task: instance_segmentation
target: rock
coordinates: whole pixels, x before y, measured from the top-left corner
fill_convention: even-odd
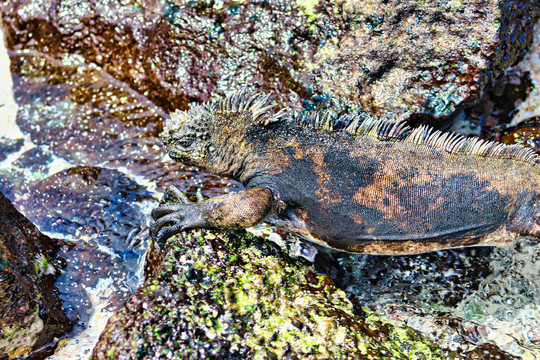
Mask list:
[[[146,164],[160,155],[158,136],[164,112],[147,99],[94,66],[88,66],[81,57],[74,56],[57,61],[39,53],[27,53],[11,52],[11,69],[14,82],[14,94],[19,110],[17,122],[23,132],[29,135],[36,146],[49,146],[50,154],[67,162],[80,165],[99,165],[115,168],[122,165],[132,172],[142,176],[154,176]],[[45,153],[38,159],[45,161]],[[130,158],[131,162],[126,162],[125,158]],[[38,161],[32,164],[37,167]],[[27,157],[35,157],[27,153]]]
[[[14,100],[13,95],[13,85],[10,70],[10,63],[8,53],[4,41],[4,33],[2,29],[0,29],[0,82],[2,85],[0,88],[0,126],[2,130],[0,133],[0,161],[3,161],[2,146],[4,141],[10,141],[22,140],[23,135],[19,128],[16,126],[17,105]],[[0,27],[2,24],[1,19],[0,21]]]
[[[162,251],[153,247],[148,254],[147,281],[110,320],[94,351],[93,359],[125,358],[158,359],[163,357],[179,359],[214,358],[353,358],[468,358],[473,353],[460,353],[441,348],[398,321],[394,323],[368,309],[353,305],[328,277],[314,272],[305,260],[291,258],[274,245],[242,232],[227,231],[193,230],[169,240]],[[512,358],[498,350],[501,359]]]
[[[507,144],[518,144],[529,147],[530,147],[540,154],[540,116],[535,117],[530,119],[525,120],[520,124],[506,129],[501,133],[500,137],[500,141]]]
[[[0,162],[6,159],[7,155],[13,152],[18,150],[22,147],[23,143],[22,139],[15,140],[9,139],[0,139]]]
[[[15,359],[25,357],[37,350],[43,353],[50,353],[55,340],[59,336],[71,329],[71,324],[62,309],[62,303],[58,295],[58,291],[54,286],[55,279],[60,273],[62,260],[56,257],[56,252],[59,247],[59,243],[40,233],[35,226],[18,212],[4,195],[0,193],[0,358]]]
[[[452,116],[456,109],[472,104],[481,94],[486,85],[504,73],[507,67],[517,61],[523,54],[523,50],[532,43],[533,37],[532,27],[540,14],[540,8],[537,1],[492,1],[471,3],[456,1],[409,1],[399,2],[350,0],[341,2],[341,16],[350,18],[350,31],[336,41],[329,41],[315,57],[322,70],[321,78],[325,81],[333,83],[332,90],[340,94],[346,94],[362,104],[363,109],[376,114],[410,112],[413,118],[443,118]]]
[[[399,321],[419,331],[429,339],[454,350],[488,352],[492,357],[482,355],[477,358],[496,358],[495,354],[502,353],[502,359],[511,356],[525,359],[539,357],[540,351],[534,346],[538,341],[537,330],[540,325],[540,310],[538,306],[540,295],[540,284],[538,280],[540,273],[540,245],[536,240],[524,238],[507,248],[480,247],[446,250],[411,256],[340,255],[339,261],[343,268],[343,287],[348,294],[355,294],[360,304],[391,320]]]
[[[519,70],[530,74],[532,84],[533,83],[534,87],[526,100],[518,106],[517,113],[512,120],[512,125],[516,125],[525,120],[536,116],[540,116],[540,21],[538,21],[535,26],[534,37],[533,43],[522,61],[517,64]]]
[[[152,199],[152,195],[145,186],[140,185],[132,179],[117,170],[104,168],[77,166],[57,173],[39,182],[29,188],[27,198],[19,199],[16,203],[33,222],[40,224],[42,230],[53,233],[69,238],[84,240],[89,243],[101,246],[105,246],[116,252],[121,253],[142,242],[148,234],[144,234],[148,216],[143,210]]]
[[[65,1],[44,0],[39,3],[21,1],[4,3],[1,7],[9,50],[38,50],[59,60],[68,54],[77,54],[129,85],[167,111],[187,108],[191,101],[204,101],[241,87],[276,93],[275,100],[295,109],[332,107],[341,112],[347,110],[363,110],[379,116],[395,116],[420,120],[449,118],[459,109],[475,102],[487,85],[521,57],[533,38],[532,27],[540,13],[539,1],[493,0],[471,4],[458,1],[433,2],[418,0],[399,2],[356,0],[326,2],[304,1],[293,4],[285,1],[240,3],[177,1]]]
[[[166,155],[159,135],[163,118],[166,114],[148,99],[94,66],[86,64],[79,56],[66,57],[59,61],[35,52],[29,53],[11,52],[11,61],[15,98],[19,106],[17,122],[24,134],[30,137],[35,147],[23,152],[7,172],[0,168],[0,178],[5,178],[7,183],[17,184],[13,198],[26,195],[30,183],[34,180],[41,180],[59,171],[78,165],[121,169],[133,176],[140,177],[139,181],[146,184],[151,181],[161,193],[171,181],[191,182],[193,187],[207,181],[218,185],[219,179],[213,175],[195,174],[195,169],[187,168],[180,163],[164,159]],[[12,145],[4,151],[15,152]],[[0,143],[0,160],[4,148]]]
[[[517,67],[512,67],[501,77],[495,81],[492,88],[485,92],[476,105],[464,111],[461,116],[457,116],[449,130],[454,132],[456,123],[461,119],[472,124],[477,130],[475,136],[479,136],[486,139],[496,139],[501,128],[508,126],[511,122],[516,113],[519,104],[523,102],[528,96],[532,88],[530,74],[522,71]]]

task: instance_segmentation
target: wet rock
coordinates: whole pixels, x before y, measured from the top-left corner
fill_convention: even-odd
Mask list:
[[[365,308],[356,313],[342,291],[337,289],[328,277],[315,273],[305,260],[292,259],[274,245],[242,232],[220,232],[205,230],[193,230],[170,239],[163,250],[152,248],[148,256],[148,277],[144,284],[110,320],[94,351],[94,359],[123,358],[155,359],[162,358],[286,358],[290,359],[319,358],[443,358],[447,357],[462,358],[461,354],[441,349],[408,327],[393,323]]]
[[[517,66],[521,72],[530,73],[531,82],[533,83],[534,87],[525,101],[519,105],[517,113],[512,120],[512,125],[516,125],[525,120],[536,116],[540,116],[540,21],[535,25],[534,38],[533,43],[523,59]]]
[[[38,182],[28,190],[27,195],[17,201],[17,205],[33,221],[40,224],[42,230],[67,236],[95,244],[108,247],[113,251],[121,252],[144,241],[147,216],[144,210],[147,202],[152,202],[152,195],[147,189],[119,171],[105,168],[77,166],[67,169]]]
[[[500,131],[510,123],[516,114],[518,106],[527,98],[533,86],[528,72],[521,71],[518,67],[512,67],[500,78],[495,81],[493,87],[484,93],[478,104],[471,108],[464,111],[463,116],[467,121],[473,124],[478,130],[476,136],[480,136],[488,139],[497,139],[500,135]]]
[[[362,304],[367,305],[379,301],[385,296],[393,300],[414,302],[419,297],[428,297],[430,302],[451,307],[456,305],[463,297],[477,289],[482,279],[490,273],[488,260],[493,248],[487,247],[482,247],[432,252],[424,254],[405,256],[385,256],[353,255],[341,254],[340,262],[344,268],[345,277],[343,280],[347,287],[347,291],[359,295]]]
[[[518,125],[505,129],[500,135],[500,141],[507,144],[518,144],[529,147],[533,148],[535,151],[540,153],[540,117],[535,117],[524,121]]]
[[[38,146],[45,145],[49,148],[50,154],[67,162],[80,165],[98,165],[110,167],[125,166],[128,170],[141,175],[152,176],[147,165],[153,159],[159,157],[160,144],[157,140],[164,112],[145,98],[99,69],[85,64],[80,57],[73,57],[57,61],[38,53],[25,54],[11,53],[11,68],[14,80],[14,95],[19,108],[17,123],[23,132],[30,135],[33,143]],[[126,158],[131,160],[128,164]]]
[[[511,355],[522,358],[534,358],[540,355],[535,345],[538,341],[537,330],[540,325],[540,313],[538,305],[540,290],[539,244],[533,240],[525,238],[505,249],[483,247],[448,250],[410,256],[341,255],[339,262],[344,266],[344,290],[356,298],[359,305],[368,306],[378,314],[392,320],[401,322],[421,332],[431,340],[457,351],[477,351],[480,345],[487,347],[490,354],[504,353],[504,358]]]
[[[7,155],[20,149],[23,143],[23,139],[16,140],[8,139],[4,139],[0,138],[0,162],[6,159]]]
[[[139,280],[137,276],[139,262],[149,238],[147,229],[148,211],[154,203],[152,195],[145,186],[139,184],[128,176],[116,170],[94,167],[77,166],[57,173],[30,186],[25,196],[17,200],[16,205],[44,231],[72,240],[69,247],[61,249],[68,265],[56,283],[65,302],[64,306],[68,316],[76,325],[76,330],[80,331],[86,327],[92,314],[94,304],[89,297],[100,286],[100,282],[108,281],[108,287],[115,288],[118,299],[114,301],[117,306],[136,290]],[[29,159],[21,156],[18,160],[20,166],[31,168],[32,162],[25,164]],[[39,155],[30,157],[35,160]]]
[[[0,176],[9,184],[17,184],[13,198],[24,196],[33,181],[40,180],[67,168],[78,165],[117,168],[134,176],[140,177],[139,181],[143,183],[153,182],[158,191],[164,191],[167,185],[174,181],[183,183],[188,187],[200,186],[207,181],[216,187],[231,187],[213,175],[197,174],[195,168],[188,168],[177,162],[167,161],[159,135],[163,118],[166,114],[152,102],[98,68],[88,65],[80,57],[74,56],[57,61],[40,53],[11,53],[15,99],[19,106],[17,122],[24,134],[29,135],[35,148],[30,148],[12,163],[8,171],[0,169]]]
[[[59,336],[70,330],[71,324],[62,309],[62,303],[58,295],[58,290],[54,287],[54,283],[62,268],[62,260],[55,256],[60,243],[40,233],[35,226],[18,212],[4,195],[0,193],[0,358],[6,358],[13,359],[22,358],[38,350],[43,354],[51,353],[52,347]]]
[[[417,307],[389,304],[375,313],[395,321],[400,321],[425,334],[428,339],[432,341],[454,350],[460,349],[467,359],[491,359],[495,360],[500,359],[520,359],[521,357],[515,356],[503,351],[497,346],[483,340],[488,332],[488,328],[472,321],[468,321],[462,318],[457,317],[449,313],[437,310],[428,312]]]
[[[538,2],[512,0],[471,3],[439,1],[435,2],[416,0],[400,2],[349,0],[345,1],[313,2],[252,1],[245,3],[228,2],[158,1],[69,1],[57,2],[44,0],[40,2],[13,1],[2,5],[4,25],[10,49],[29,49],[41,51],[59,60],[67,54],[78,54],[88,62],[97,64],[116,78],[126,83],[167,111],[178,108],[185,109],[191,101],[207,101],[212,97],[242,87],[277,93],[276,100],[293,108],[335,108],[339,111],[359,109],[381,116],[389,114],[418,120],[449,118],[457,110],[476,101],[486,86],[520,58],[532,39],[532,27],[540,12]]]

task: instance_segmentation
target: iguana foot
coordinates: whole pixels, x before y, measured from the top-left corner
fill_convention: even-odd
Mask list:
[[[204,200],[200,192],[197,193],[197,201],[190,201],[187,196],[175,186],[171,185],[166,192],[168,196],[179,201],[178,203],[173,203],[159,206],[153,210],[151,215],[154,221],[150,229],[150,236],[159,244],[163,244],[166,239],[187,229],[195,228],[203,226],[205,222],[201,215],[199,204]]]

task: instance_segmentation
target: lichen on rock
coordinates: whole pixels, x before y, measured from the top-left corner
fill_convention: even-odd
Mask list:
[[[441,359],[446,357],[461,358],[460,354],[442,349],[406,325],[393,323],[367,309],[354,307],[343,291],[339,290],[327,276],[316,273],[306,260],[289,258],[275,245],[241,231],[220,232],[209,230],[192,230],[170,239],[162,251],[155,247],[148,254],[148,276],[145,283],[110,320],[94,351],[93,359],[137,358],[142,359],[157,359],[166,354],[171,358],[250,358],[325,359],[330,358],[403,359]]]

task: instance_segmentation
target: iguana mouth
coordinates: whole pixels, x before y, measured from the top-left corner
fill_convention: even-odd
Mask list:
[[[194,165],[190,158],[186,156],[177,155],[169,153],[170,158],[174,160],[182,163],[186,165]]]

